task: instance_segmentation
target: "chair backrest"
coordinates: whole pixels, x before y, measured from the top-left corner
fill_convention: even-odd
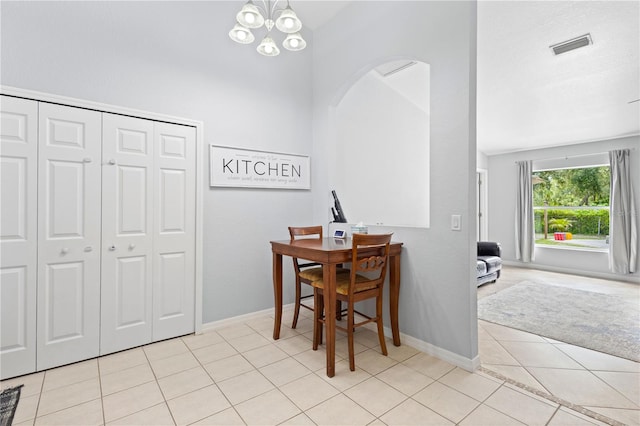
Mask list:
[[[290,235],[291,241],[295,240],[297,237],[301,237],[305,236],[306,237],[316,235],[318,239],[323,239],[323,228],[320,224],[320,226],[296,227],[288,227]]]
[[[352,238],[352,257],[351,280],[349,291],[350,295],[363,289],[367,289],[375,287],[382,287],[385,279],[388,264],[390,245],[392,234],[354,234]],[[368,277],[371,279],[365,281],[356,279],[356,273]]]
[[[310,237],[316,236],[314,237],[322,241],[323,235],[323,229],[322,224],[318,226],[298,227],[288,227],[290,235],[290,240],[293,241],[299,238],[307,238],[314,239]],[[303,268],[313,266],[317,266],[317,263],[303,262],[299,261],[298,258],[293,258],[294,269],[297,275],[300,271],[300,268]]]

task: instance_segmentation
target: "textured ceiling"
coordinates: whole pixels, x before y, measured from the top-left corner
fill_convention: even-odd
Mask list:
[[[640,1],[488,1],[480,0],[478,4],[477,144],[480,151],[492,154],[593,141],[640,134],[640,102],[631,102],[640,98]],[[292,5],[308,28],[316,29],[352,2],[346,1],[313,1],[297,0]],[[556,57],[549,46],[587,33],[591,34],[594,44]]]
[[[640,98],[640,1],[577,1],[493,2],[481,1],[478,5],[478,86],[477,131],[478,149],[488,154],[601,140],[640,133],[640,102],[628,103]],[[594,40],[592,45],[556,56],[551,52],[550,45],[580,36],[589,32]]]

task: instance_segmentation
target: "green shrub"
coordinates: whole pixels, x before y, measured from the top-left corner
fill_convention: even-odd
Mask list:
[[[549,232],[553,232],[552,221],[560,220],[562,223],[564,219],[571,223],[571,232],[575,234],[590,235],[609,235],[609,209],[587,210],[553,210],[549,209],[547,217],[548,217]],[[535,233],[544,233],[544,210],[534,210],[535,222]]]
[[[572,226],[572,221],[566,218],[553,218],[548,220],[548,228],[553,231],[564,232],[568,231]]]

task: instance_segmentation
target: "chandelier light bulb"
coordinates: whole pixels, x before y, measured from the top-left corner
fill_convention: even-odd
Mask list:
[[[250,13],[245,13],[244,15],[244,19],[245,19],[247,23],[251,24],[255,23],[255,21],[256,19],[254,14]]]

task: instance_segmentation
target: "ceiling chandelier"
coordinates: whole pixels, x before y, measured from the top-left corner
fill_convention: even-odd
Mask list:
[[[279,0],[261,0],[262,5],[258,5],[254,4],[253,0],[249,0],[236,15],[237,22],[233,28],[229,33],[231,39],[241,44],[250,44],[256,39],[250,29],[258,29],[264,25],[268,32],[257,47],[257,52],[265,56],[279,56],[280,50],[274,41],[271,37],[271,31],[274,26],[280,31],[287,35],[282,44],[285,49],[292,51],[297,51],[302,50],[306,47],[306,43],[299,32],[302,27],[302,23],[290,6],[288,0],[286,7],[277,7]]]

